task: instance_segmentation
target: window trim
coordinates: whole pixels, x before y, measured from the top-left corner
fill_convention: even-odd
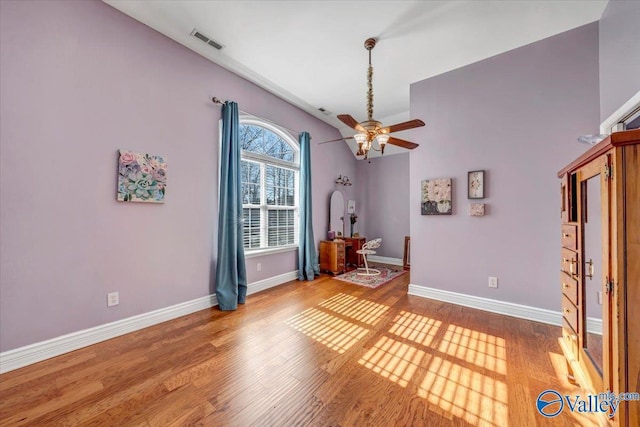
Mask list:
[[[245,258],[251,258],[280,253],[290,252],[298,249],[300,245],[296,244],[295,245],[291,245],[275,247],[267,248],[251,249],[244,249],[245,253]]]
[[[274,124],[262,119],[246,114],[240,114],[239,121],[239,125],[251,125],[264,128],[273,133],[284,141],[293,149],[294,161],[288,161],[275,158],[267,155],[241,150],[241,160],[252,161],[267,165],[271,165],[294,171],[294,206],[250,205],[261,210],[261,241],[264,234],[268,233],[268,227],[262,225],[267,223],[266,218],[263,218],[270,207],[275,208],[281,208],[285,210],[293,210],[294,220],[294,227],[293,231],[294,243],[289,245],[254,248],[244,248],[245,258],[250,258],[259,256],[296,250],[299,246],[298,236],[299,232],[299,216],[300,202],[299,198],[300,174],[300,146],[297,140],[285,130]],[[264,182],[263,176],[260,182]],[[243,202],[243,210],[245,205]]]
[[[635,109],[640,108],[640,90],[635,94],[600,124],[600,133],[603,134],[609,135],[615,131],[615,125],[622,122],[626,124],[630,114],[634,112]]]

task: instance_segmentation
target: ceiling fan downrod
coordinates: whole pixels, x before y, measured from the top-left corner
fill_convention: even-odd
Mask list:
[[[371,50],[376,46],[377,39],[373,38],[370,38],[365,41],[364,45],[367,50],[369,54],[369,62],[367,76],[368,85],[367,100],[367,105],[368,121],[373,121],[373,87],[372,85],[373,69],[371,61]]]

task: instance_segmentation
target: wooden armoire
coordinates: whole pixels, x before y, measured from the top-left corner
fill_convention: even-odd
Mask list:
[[[614,133],[590,149],[558,173],[561,183],[561,257],[560,280],[563,320],[561,346],[567,360],[568,375],[594,394],[609,391],[617,394],[621,392],[640,392],[640,129]],[[621,402],[616,413],[608,422],[616,426],[640,426],[640,401]]]

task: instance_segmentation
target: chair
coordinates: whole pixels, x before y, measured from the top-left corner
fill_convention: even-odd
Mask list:
[[[382,239],[381,238],[377,238],[367,242],[363,245],[361,249],[357,250],[356,253],[361,254],[363,258],[365,264],[365,268],[358,268],[357,275],[370,276],[380,275],[380,271],[376,269],[372,269],[368,267],[367,255],[373,255],[377,252],[374,250],[380,247]]]

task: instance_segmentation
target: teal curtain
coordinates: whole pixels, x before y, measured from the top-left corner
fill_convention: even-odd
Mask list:
[[[217,301],[221,310],[236,310],[239,303],[244,304],[247,291],[247,282],[243,243],[242,205],[241,194],[241,151],[239,141],[239,112],[237,103],[226,101],[222,108],[222,137],[220,159],[220,184],[218,214],[218,246],[215,284]]]
[[[319,269],[313,232],[312,213],[311,165],[310,152],[310,136],[308,132],[304,132],[299,135],[300,153],[300,209],[298,263],[298,280],[314,280],[315,275],[319,275]]]

